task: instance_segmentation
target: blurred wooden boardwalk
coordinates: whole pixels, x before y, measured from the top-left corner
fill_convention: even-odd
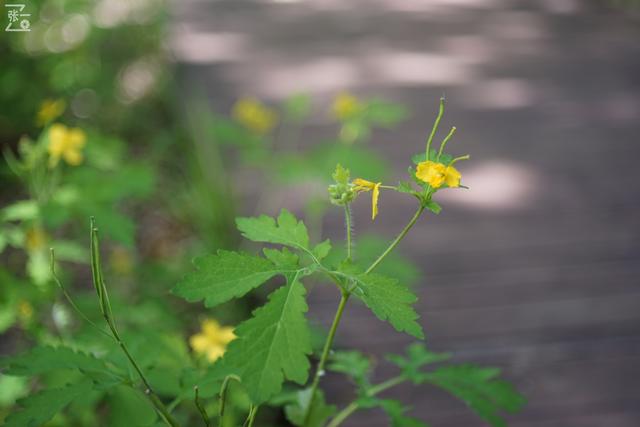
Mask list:
[[[177,21],[174,41],[186,80],[204,85],[213,102],[223,105],[244,94],[276,98],[296,90],[310,90],[325,100],[342,88],[387,97],[411,106],[415,117],[395,132],[377,132],[372,145],[395,164],[400,175],[428,131],[438,98],[444,90],[450,102],[445,125],[457,125],[460,130],[450,151],[471,154],[474,160],[460,167],[471,190],[441,199],[445,213],[422,219],[400,250],[422,268],[419,310],[431,349],[454,352],[456,360],[499,365],[530,401],[524,412],[510,418],[511,427],[636,427],[640,425],[640,113],[640,21],[586,1],[441,0],[420,2],[415,0],[262,2],[206,1],[190,0],[175,5]],[[411,342],[354,304],[338,334],[338,343],[382,356]],[[484,425],[460,404],[435,389],[400,387],[389,394],[402,397],[416,409],[412,413],[436,427],[480,426]],[[390,237],[413,212],[412,200],[384,193],[377,225]],[[311,311],[328,324],[337,298],[332,289],[314,288]],[[387,422],[374,410],[356,415],[346,426],[384,426]],[[368,207],[363,200],[356,209],[356,225],[369,230]],[[350,389],[329,375],[336,398],[348,399]],[[336,237],[342,228],[339,216],[331,216],[325,226]],[[382,368],[381,378],[393,372]]]

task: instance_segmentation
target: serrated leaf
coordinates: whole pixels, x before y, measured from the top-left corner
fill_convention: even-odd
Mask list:
[[[236,223],[239,230],[245,238],[252,241],[285,245],[310,253],[309,246],[309,239],[307,229],[302,221],[298,221],[294,215],[284,208],[279,215],[277,221],[273,218],[265,215],[255,218],[237,218]]]
[[[353,277],[356,284],[353,294],[362,300],[374,313],[379,319],[390,322],[396,330],[405,332],[417,338],[423,339],[424,335],[421,327],[416,321],[419,317],[412,306],[417,301],[417,297],[404,285],[400,284],[397,280],[374,274],[361,274]]]
[[[329,239],[326,239],[326,240],[320,243],[313,248],[312,252],[317,260],[321,260],[328,256],[331,250],[331,243]]]
[[[19,400],[18,403],[22,409],[13,413],[8,416],[3,425],[5,427],[12,427],[39,426],[45,423],[49,420],[56,414],[61,411],[75,399],[88,393],[92,390],[92,385],[91,381],[87,379],[79,383],[67,385],[66,387],[48,389]]]
[[[427,427],[427,424],[417,419],[405,415],[405,412],[411,408],[402,405],[399,401],[388,399],[379,400],[379,406],[381,406],[390,419],[390,427]]]
[[[308,358],[312,351],[310,333],[305,314],[308,309],[305,299],[306,289],[294,276],[287,284],[270,294],[268,302],[263,306],[255,310],[252,318],[240,324],[234,331],[238,338],[231,342],[222,362],[234,373],[242,378],[242,383],[255,404],[263,403],[281,390],[283,382],[287,379],[302,384],[306,382],[310,365]]]
[[[337,184],[341,184],[344,185],[348,184],[348,183],[350,179],[350,174],[349,170],[345,168],[340,164],[338,163],[334,172],[332,175],[332,177]]]
[[[285,267],[288,269],[292,267],[297,267],[299,263],[299,256],[296,254],[291,252],[288,248],[285,247],[280,250],[271,248],[263,248],[263,253],[267,259],[271,261],[275,265],[279,267]]]
[[[446,390],[463,401],[479,416],[495,427],[506,427],[506,421],[500,416],[500,412],[516,412],[524,405],[525,399],[507,382],[497,379],[501,370],[494,368],[484,368],[468,365],[455,365],[442,367],[432,372],[426,373],[424,377],[425,381],[438,386]]]
[[[124,426],[131,427],[147,427],[153,425],[157,419],[157,415],[153,406],[147,398],[139,391],[129,387],[121,386],[116,388],[107,400],[109,407],[109,412],[107,426],[118,427]]]
[[[410,183],[410,182],[405,181],[401,181],[396,188],[400,192],[409,194],[413,194],[416,192],[415,191]]]
[[[406,356],[394,354],[387,355],[386,359],[400,368],[405,378],[417,384],[423,382],[426,374],[421,372],[421,368],[426,365],[441,362],[450,359],[451,355],[448,353],[436,353],[427,350],[425,345],[421,343],[414,343],[407,348]]]
[[[289,272],[273,264],[270,260],[248,254],[219,250],[217,254],[196,258],[194,262],[196,270],[188,274],[173,288],[172,292],[190,302],[204,300],[205,306],[212,307],[233,299],[241,297],[253,289],[261,285],[271,278],[278,274],[285,274]]]
[[[338,351],[333,354],[327,369],[336,372],[342,373],[352,378],[360,387],[367,388],[369,384],[369,376],[372,368],[370,359],[358,351]]]
[[[321,389],[316,390],[316,395],[305,424],[305,418],[311,399],[311,388],[307,388],[297,392],[296,399],[296,403],[285,406],[285,413],[289,421],[296,426],[315,427],[320,427],[324,426],[327,419],[333,415],[336,411],[335,405],[327,405],[324,394]]]
[[[84,353],[75,351],[67,347],[61,347],[43,346],[41,347],[35,347],[26,353],[10,358],[3,362],[7,367],[5,373],[9,375],[22,376],[33,376],[57,370],[70,369],[77,369],[87,372],[109,372],[104,363],[91,355]]]

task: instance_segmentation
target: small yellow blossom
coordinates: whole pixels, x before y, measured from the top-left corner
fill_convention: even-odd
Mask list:
[[[361,103],[356,97],[351,94],[346,92],[341,92],[335,99],[332,105],[332,112],[334,116],[340,120],[346,120],[352,117],[362,110],[363,105]]]
[[[42,102],[36,117],[36,122],[38,126],[44,126],[59,117],[64,111],[66,107],[66,102],[62,99],[53,100],[51,99],[47,99]]]
[[[50,156],[49,161],[50,167],[55,167],[58,163],[61,157],[70,165],[76,166],[83,162],[83,158],[82,149],[86,143],[86,135],[80,128],[68,128],[61,124],[53,124],[49,130],[49,140],[48,151]]]
[[[446,167],[444,164],[431,161],[425,161],[418,164],[416,171],[416,177],[430,185],[435,189],[439,188],[444,184],[451,188],[459,187],[461,176],[460,172],[451,165]]]
[[[17,309],[18,308],[17,312],[19,320],[23,323],[28,323],[32,319],[34,311],[33,307],[27,300],[23,300],[19,302]]]
[[[277,113],[273,110],[267,107],[255,98],[244,98],[237,101],[233,107],[232,112],[232,117],[237,121],[247,128],[256,133],[262,135],[266,134],[272,130],[277,123],[278,119]]]
[[[34,226],[28,230],[25,234],[25,247],[28,251],[32,252],[37,251],[41,249],[45,246],[47,240],[47,236],[45,231],[39,226]]]
[[[209,362],[214,362],[224,354],[228,343],[236,338],[232,327],[222,327],[216,320],[210,319],[205,319],[201,325],[201,332],[190,337],[189,342],[194,352],[205,356]]]
[[[359,178],[358,178],[353,181],[354,186],[355,184],[354,190],[357,192],[363,192],[372,191],[372,220],[374,220],[378,213],[378,205],[380,190],[381,182],[376,183]]]

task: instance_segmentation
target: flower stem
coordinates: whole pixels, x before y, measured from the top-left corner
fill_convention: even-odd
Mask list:
[[[351,206],[347,203],[344,204],[345,214],[346,237],[347,245],[347,260],[351,261],[352,257],[352,219],[350,207]]]
[[[326,427],[337,427],[347,418],[360,408],[360,407],[356,400],[347,406],[336,415]],[[373,387],[367,392],[367,396],[371,397],[376,395],[380,393],[405,381],[406,380],[403,376],[398,376],[390,379]]]
[[[341,298],[332,323],[329,333],[325,342],[322,354],[315,373],[311,387],[311,395],[308,406],[306,409],[303,426],[307,426],[311,412],[312,407],[315,399],[315,395],[319,384],[320,379],[324,374],[324,367],[328,358],[336,332],[350,294],[343,290]]]
[[[391,243],[387,248],[369,267],[364,273],[367,274],[374,270],[378,265],[399,243],[406,235],[416,222],[426,207],[421,203],[418,209],[412,218],[409,222],[399,234]]]
[[[440,97],[439,111],[427,141],[426,148],[426,160],[429,161],[430,151],[431,145],[434,137],[437,130],[442,117],[444,113],[445,103],[445,97]]]

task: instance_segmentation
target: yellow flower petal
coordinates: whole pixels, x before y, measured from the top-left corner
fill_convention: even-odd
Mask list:
[[[74,148],[83,148],[86,143],[86,134],[80,128],[74,128],[69,130],[67,135],[69,147]]]
[[[207,360],[210,362],[214,362],[218,359],[224,355],[226,348],[218,345],[219,346],[212,346],[207,349],[206,354]]]
[[[430,161],[426,161],[418,164],[416,171],[416,177],[424,182],[428,183],[432,188],[438,188],[442,186],[445,181],[445,174],[446,168],[443,164]]]
[[[461,178],[461,175],[459,171],[452,166],[447,166],[445,172],[445,181],[448,187],[453,188],[459,187]]]
[[[374,188],[376,184],[373,182],[365,180],[360,178],[356,178],[352,182],[355,186],[354,190],[358,192],[370,191]]]
[[[195,353],[206,356],[207,360],[213,362],[223,355],[226,349],[227,344],[236,338],[232,327],[222,327],[215,319],[205,319],[201,325],[201,332],[190,337],[189,342]]]
[[[376,183],[373,189],[372,194],[372,220],[374,220],[378,213],[378,204],[380,191],[380,187],[381,183]]]
[[[196,334],[191,336],[189,340],[189,344],[196,353],[204,353],[209,346],[209,341],[207,336],[203,334]]]
[[[47,99],[41,103],[39,110],[37,114],[36,122],[38,126],[44,126],[58,117],[63,113],[66,107],[65,101],[61,99],[55,100]]]
[[[62,157],[69,164],[73,166],[79,165],[83,160],[83,156],[81,150],[86,143],[86,134],[80,128],[69,129],[65,126],[61,124],[53,124],[49,129],[49,143],[47,149],[49,153],[49,166],[54,168]]]

